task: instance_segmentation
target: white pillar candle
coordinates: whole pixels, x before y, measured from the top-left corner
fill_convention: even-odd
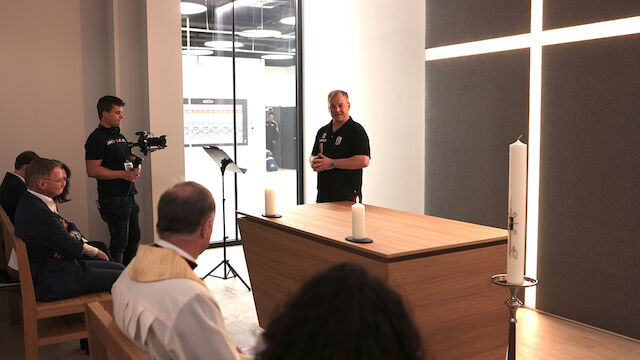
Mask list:
[[[525,253],[526,217],[527,166],[527,145],[518,140],[509,146],[509,216],[514,218],[512,228],[509,232],[508,243],[507,274],[507,282],[515,284],[520,284],[524,281]]]
[[[363,239],[366,237],[365,230],[365,206],[357,201],[351,208],[352,216],[352,239]],[[355,200],[358,201],[358,198]]]
[[[275,189],[265,189],[265,215],[274,215],[276,214],[275,193]]]

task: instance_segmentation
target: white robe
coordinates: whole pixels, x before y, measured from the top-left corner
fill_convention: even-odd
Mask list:
[[[252,357],[240,353],[234,341],[226,330],[221,311],[213,295],[203,282],[193,272],[185,260],[172,250],[145,246],[141,246],[135,259],[124,271],[114,284],[112,290],[114,309],[114,319],[120,329],[140,347],[155,359],[252,359]],[[158,254],[164,257],[158,259]]]

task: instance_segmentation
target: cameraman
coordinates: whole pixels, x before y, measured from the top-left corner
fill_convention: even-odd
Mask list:
[[[120,132],[120,123],[123,118],[123,108],[125,104],[120,98],[112,96],[104,96],[97,102],[97,111],[100,119],[99,126],[90,135],[85,144],[85,155],[87,175],[97,179],[98,187],[98,208],[102,218],[108,225],[111,238],[109,249],[115,261],[122,263],[126,266],[135,255],[140,238],[140,231],[138,218],[139,212],[139,207],[134,198],[137,193],[134,182],[140,175],[140,167],[133,168],[133,156],[130,151],[127,140]]]

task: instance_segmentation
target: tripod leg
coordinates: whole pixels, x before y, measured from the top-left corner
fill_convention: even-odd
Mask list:
[[[224,261],[221,262],[217,265],[210,271],[204,276],[202,278],[203,280],[207,277],[211,275],[214,271],[224,263]]]
[[[228,265],[230,270],[234,275],[236,277],[243,283],[248,290],[249,291],[251,291],[251,289],[238,273],[235,270],[231,265],[230,262]]]

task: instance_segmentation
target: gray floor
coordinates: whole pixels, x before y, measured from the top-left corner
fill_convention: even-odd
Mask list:
[[[227,328],[237,343],[239,347],[249,353],[253,353],[255,345],[262,331],[258,324],[252,293],[248,291],[239,279],[235,278],[224,280],[210,276],[205,281],[214,294],[221,307]],[[9,326],[8,297],[6,291],[0,289],[0,358],[4,360],[24,359],[23,329],[22,325]],[[40,358],[46,360],[58,359],[63,360],[88,359],[87,355],[80,350],[78,341],[40,347]],[[223,257],[222,249],[211,249],[204,252],[198,260],[199,267],[194,271],[199,275],[203,276],[219,263]],[[234,268],[245,281],[249,283],[249,279],[241,245],[227,248],[227,257]],[[213,275],[223,276],[222,271],[220,267]]]

